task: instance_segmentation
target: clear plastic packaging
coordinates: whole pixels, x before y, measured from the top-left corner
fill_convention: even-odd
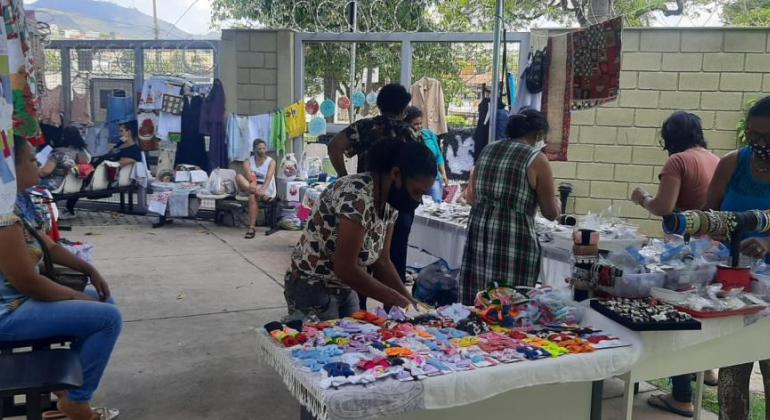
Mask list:
[[[653,273],[625,274],[615,279],[614,287],[602,286],[597,286],[598,289],[613,296],[628,298],[638,298],[649,297],[653,287],[663,287],[666,280],[666,272],[651,272]]]

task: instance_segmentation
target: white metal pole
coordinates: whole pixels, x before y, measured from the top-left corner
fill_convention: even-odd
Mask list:
[[[491,90],[489,111],[489,143],[496,141],[496,124],[497,120],[496,115],[499,98],[500,64],[501,38],[501,29],[506,30],[502,23],[504,4],[504,0],[496,0],[495,25],[493,53],[492,85]]]
[[[356,42],[353,42],[351,46],[350,84],[350,88],[348,92],[348,98],[352,100],[352,96],[356,86]],[[350,4],[351,8],[350,16],[351,30],[353,33],[357,32],[357,0],[352,0]],[[352,103],[348,110],[350,123],[354,122],[355,108]]]

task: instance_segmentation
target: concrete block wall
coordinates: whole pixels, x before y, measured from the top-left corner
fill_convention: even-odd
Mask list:
[[[277,108],[289,106],[293,96],[293,32],[282,30],[223,30],[222,35],[222,53],[221,57],[222,79],[226,91],[227,101],[227,109],[241,115],[253,115],[271,112]]]
[[[720,156],[737,148],[736,127],[745,103],[751,99],[770,94],[770,29],[738,29],[720,28],[716,29],[628,29],[623,34],[624,47],[620,99],[592,110],[576,112],[572,115],[572,133],[567,162],[551,162],[557,179],[573,183],[574,189],[568,208],[579,214],[601,211],[612,205],[616,213],[640,225],[643,232],[655,236],[661,236],[660,221],[631,202],[629,198],[634,188],[641,186],[654,194],[657,190],[658,175],[668,156],[658,144],[660,127],[665,118],[678,109],[693,112],[702,118],[707,142],[712,150]]]

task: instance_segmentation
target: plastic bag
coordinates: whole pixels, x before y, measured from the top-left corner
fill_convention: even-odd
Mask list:
[[[210,193],[215,195],[226,194],[230,195],[235,194],[236,190],[236,183],[235,185],[236,174],[235,170],[218,168],[213,171],[210,176],[207,188]]]
[[[415,283],[413,294],[420,301],[435,307],[449,305],[458,301],[459,293],[458,289],[459,285],[458,278],[459,270],[451,270],[445,261],[439,260],[425,267],[419,272]]]
[[[298,176],[299,170],[299,165],[297,159],[293,153],[288,153],[282,158],[280,165],[280,169],[278,172],[277,177],[283,179],[292,180]]]

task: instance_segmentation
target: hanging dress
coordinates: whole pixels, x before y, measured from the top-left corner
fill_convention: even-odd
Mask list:
[[[220,79],[214,79],[213,85],[209,93],[202,104],[199,127],[201,134],[209,136],[209,153],[208,151],[210,169],[223,168],[228,168],[228,153],[226,141],[225,122],[225,93]]]
[[[183,107],[181,119],[181,141],[177,148],[175,162],[175,166],[182,164],[196,165],[206,172],[209,172],[209,160],[206,150],[204,137],[200,132],[200,117],[203,98],[198,96],[191,97],[185,96],[183,100]]]
[[[471,211],[460,277],[462,304],[472,305],[477,292],[497,284],[501,287],[524,286],[534,286],[540,271],[541,251],[535,228],[534,218],[538,203],[535,190],[530,186],[527,173],[530,166],[540,152],[531,146],[514,141],[501,141],[485,146],[478,161],[475,187],[476,201]]]

